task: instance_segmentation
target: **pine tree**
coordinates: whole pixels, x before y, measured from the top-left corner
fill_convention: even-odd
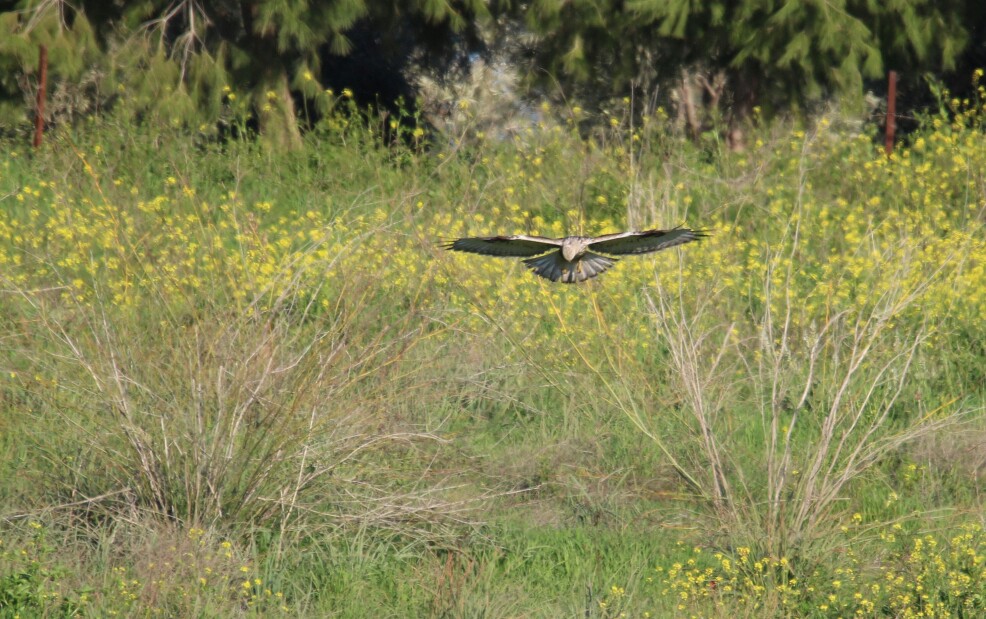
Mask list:
[[[686,0],[536,0],[526,15],[528,25],[541,36],[534,61],[570,90],[593,88],[604,96],[623,95],[631,82],[681,86],[683,74],[720,76],[724,92],[712,97],[731,110],[734,118],[743,119],[756,104],[768,112],[806,105],[829,94],[860,98],[864,79],[881,76],[889,58],[896,67],[916,71],[950,70],[970,39],[963,18],[979,0],[940,3],[929,0],[891,0],[883,3],[866,0],[713,0],[705,3]]]
[[[27,76],[36,72],[39,58],[39,43],[47,46],[50,65],[47,120],[66,120],[76,115],[90,112],[92,108],[91,91],[98,87],[98,76],[92,69],[101,64],[102,54],[92,27],[85,19],[79,20],[70,28],[64,25],[55,10],[31,22],[33,36],[16,36],[27,20],[24,14],[11,11],[0,14],[0,134],[12,132],[19,126],[28,128],[37,84]]]
[[[32,71],[22,52],[44,38],[34,26],[38,22],[59,24],[53,37],[71,41],[87,29],[93,31],[103,53],[126,46],[127,50],[100,61],[106,72],[115,73],[119,83],[127,82],[138,107],[163,110],[159,103],[166,100],[173,115],[176,110],[198,111],[214,117],[219,93],[224,86],[248,99],[264,139],[274,146],[290,148],[300,143],[294,96],[313,96],[324,91],[317,80],[323,56],[351,54],[354,45],[346,34],[358,24],[385,39],[397,33],[412,40],[412,47],[423,53],[447,50],[459,40],[477,40],[478,21],[490,16],[484,0],[415,0],[399,4],[380,0],[335,0],[317,3],[306,0],[117,0],[85,0],[75,3],[26,0],[18,4],[18,12],[0,13],[0,31],[17,39],[17,57],[7,56],[25,72]],[[0,83],[0,98],[15,91],[12,84]],[[0,44],[0,64],[6,47]]]

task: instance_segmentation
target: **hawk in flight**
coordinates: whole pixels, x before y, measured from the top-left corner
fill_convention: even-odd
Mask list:
[[[708,235],[704,232],[679,227],[672,230],[661,230],[657,229],[625,232],[594,237],[572,236],[557,238],[523,235],[462,238],[443,244],[444,249],[503,257],[524,257],[523,263],[537,275],[555,282],[573,283],[585,281],[602,273],[615,264],[617,259],[601,254],[618,255],[640,254],[654,252],[696,240]]]

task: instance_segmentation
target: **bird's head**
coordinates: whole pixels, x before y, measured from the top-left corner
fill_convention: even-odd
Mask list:
[[[561,251],[565,260],[571,262],[575,260],[584,254],[587,248],[585,240],[579,237],[568,237],[563,240]]]

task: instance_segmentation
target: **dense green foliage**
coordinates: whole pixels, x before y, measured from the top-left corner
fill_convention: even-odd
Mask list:
[[[638,0],[631,2],[565,2],[548,0],[536,3],[530,15],[531,27],[544,33],[549,43],[542,48],[544,65],[598,83],[610,82],[610,87],[625,88],[632,78],[675,75],[683,67],[728,71],[732,80],[758,81],[758,84],[736,83],[731,88],[755,92],[765,105],[818,98],[824,90],[860,91],[864,77],[880,77],[889,59],[891,66],[916,71],[950,69],[968,42],[974,3],[952,3],[946,7],[932,2],[869,3],[865,2],[765,2],[761,1],[692,3],[685,0]]]
[[[371,53],[368,49],[354,50],[352,33],[369,33],[379,44],[424,65],[452,63],[475,43],[479,26],[489,15],[484,1],[437,2],[428,0],[397,4],[382,1],[350,0],[314,3],[295,0],[264,0],[207,2],[133,1],[107,3],[100,0],[75,4],[26,0],[0,16],[0,103],[0,123],[12,124],[26,118],[30,106],[23,104],[24,76],[36,74],[37,44],[48,44],[56,100],[65,90],[82,99],[87,108],[108,106],[126,99],[138,118],[150,115],[181,126],[213,130],[222,117],[221,97],[215,96],[225,88],[235,90],[249,108],[268,144],[292,147],[301,145],[295,97],[322,113],[326,112],[323,82],[335,76],[322,74],[322,64],[336,56]],[[57,101],[49,116],[59,121],[93,110],[68,107]],[[364,71],[379,69],[369,62]]]
[[[268,145],[299,148],[298,118],[308,123],[329,113],[332,105],[326,91],[350,88],[362,104],[388,103],[394,112],[414,108],[414,83],[425,74],[442,81],[461,78],[475,54],[501,61],[545,91],[599,110],[630,93],[676,107],[681,121],[696,135],[721,119],[730,120],[730,138],[741,147],[741,128],[757,109],[762,118],[805,110],[832,98],[858,105],[863,99],[865,79],[883,78],[887,68],[901,71],[914,86],[928,73],[935,79],[954,77],[956,66],[967,72],[982,47],[986,10],[975,0],[946,3],[907,0],[892,2],[841,1],[779,2],[772,0],[696,3],[685,0],[540,0],[530,3],[483,0],[392,2],[353,0],[314,3],[298,0],[78,2],[22,0],[0,14],[0,131],[26,130],[31,113],[30,96],[36,87],[37,44],[51,47],[52,102],[46,114],[50,122],[66,122],[119,106],[130,106],[136,122],[150,119],[209,133],[242,131],[243,127],[229,126],[228,107],[217,93],[233,91]],[[427,101],[438,109],[449,101]],[[501,93],[506,99],[524,93]]]
[[[809,110],[824,101],[839,100],[857,113],[861,108],[866,80],[882,80],[889,69],[905,73],[909,84],[925,89],[920,77],[929,74],[943,80],[986,28],[986,13],[979,2],[938,3],[929,1],[911,2],[822,1],[788,2],[756,0],[700,2],[685,0],[609,0],[539,0],[526,13],[526,24],[541,36],[531,50],[530,75],[542,83],[563,84],[567,94],[584,103],[608,104],[614,96],[634,95],[674,101],[684,124],[695,135],[724,118],[730,122],[729,138],[742,147],[742,127],[756,109],[764,117]]]
[[[597,121],[610,129],[590,142],[580,138],[578,109],[542,110],[562,120],[433,150],[382,145],[380,125],[349,114],[330,114],[295,152],[275,153],[250,140],[213,141],[163,125],[134,128],[124,113],[56,129],[37,153],[6,140],[0,149],[0,471],[0,614],[231,616],[692,616],[977,616],[986,595],[985,550],[977,476],[982,464],[986,291],[986,141],[982,140],[986,87],[973,100],[942,100],[942,110],[890,158],[851,123],[826,115],[808,127],[769,125],[752,136],[747,153],[729,152],[711,136],[699,145],[673,137],[663,110],[636,120],[625,109]],[[629,257],[586,286],[553,285],[533,277],[519,262],[442,252],[438,240],[466,234],[598,232],[680,224],[709,229],[708,240],[651,256]]]

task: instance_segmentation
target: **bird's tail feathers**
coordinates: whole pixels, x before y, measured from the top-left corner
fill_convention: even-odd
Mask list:
[[[597,276],[616,264],[616,259],[608,257],[591,252],[587,252],[578,259],[572,262],[565,260],[560,251],[554,251],[543,256],[526,259],[522,262],[536,274],[554,282],[577,283]]]

